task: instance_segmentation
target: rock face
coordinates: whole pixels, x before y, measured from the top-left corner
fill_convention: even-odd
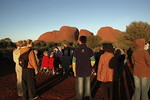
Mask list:
[[[60,40],[58,36],[59,32],[60,31],[54,31],[50,32],[47,32],[41,35],[41,36],[37,39],[41,41],[52,42],[58,42]],[[57,38],[56,39],[56,37],[57,37]]]
[[[73,27],[64,26],[60,28],[60,33],[59,33],[61,40],[74,41],[76,41],[78,38],[79,32],[77,28]]]
[[[41,41],[52,42],[59,42],[63,40],[71,41],[75,41],[79,39],[77,38],[83,35],[84,36],[88,36],[93,35],[93,33],[87,30],[83,29],[80,30],[80,33],[76,27],[62,26],[59,31],[55,31],[57,30],[51,32],[47,32],[43,34],[39,37],[37,41]],[[103,27],[99,29],[97,33],[97,36],[100,36],[102,39],[102,41],[108,41],[113,42],[117,40],[117,36],[122,33],[121,32],[121,31],[114,29],[111,27]]]
[[[93,33],[87,30],[83,29],[81,29],[79,33],[79,37],[82,36],[88,36],[93,35]]]
[[[117,40],[117,36],[122,33],[121,32],[121,31],[114,29],[111,27],[103,27],[99,29],[97,33],[97,35],[101,37],[102,39],[102,41],[108,41],[113,42]]]
[[[41,35],[41,36],[37,39],[41,41],[52,42],[59,42],[63,40],[72,41],[76,41],[78,38],[79,32],[77,28],[73,27],[66,26],[62,26],[59,31],[57,31],[47,32]]]

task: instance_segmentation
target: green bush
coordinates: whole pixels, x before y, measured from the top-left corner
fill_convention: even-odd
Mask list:
[[[141,22],[133,22],[128,26],[126,27],[126,31],[121,34],[118,38],[117,40],[119,40],[114,44],[119,47],[126,50],[130,48],[134,48],[134,40],[141,38],[143,38],[147,40],[150,39],[150,25],[148,23],[140,21]]]

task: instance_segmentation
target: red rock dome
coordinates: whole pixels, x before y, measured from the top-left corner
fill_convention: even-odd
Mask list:
[[[66,26],[62,26],[60,29],[60,31],[57,31],[47,32],[41,35],[41,36],[37,39],[41,41],[52,42],[59,42],[63,40],[72,41],[76,41],[78,37],[79,32],[77,28],[73,27]]]
[[[102,41],[108,41],[113,42],[117,40],[117,36],[122,33],[121,32],[121,31],[114,29],[111,27],[103,27],[99,29],[97,33],[97,35],[101,37],[102,39]]]
[[[79,37],[82,36],[88,36],[93,35],[93,33],[87,30],[83,29],[81,29],[79,33]]]

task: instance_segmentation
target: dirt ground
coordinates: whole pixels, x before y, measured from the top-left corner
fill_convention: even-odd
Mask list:
[[[36,75],[37,85],[37,92],[39,96],[38,100],[76,100],[76,95],[75,84],[76,78],[74,77],[69,77],[66,75],[53,75],[55,76],[50,75],[40,74],[40,73]],[[1,62],[0,69],[0,100],[20,100],[22,99],[17,96],[16,80],[16,76],[14,68],[15,64],[12,62],[8,60],[4,60],[6,61]],[[128,67],[125,67],[124,69],[123,78],[119,81],[114,83],[114,100],[130,100],[133,93],[134,86],[133,83],[133,78]],[[99,82],[96,80],[96,76],[92,76],[91,78],[91,82],[92,94],[93,100],[101,100],[102,95],[101,95],[103,91],[101,87],[101,82]]]

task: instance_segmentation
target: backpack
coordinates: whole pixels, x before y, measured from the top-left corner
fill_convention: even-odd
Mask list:
[[[62,55],[65,56],[70,56],[70,48],[67,48],[62,50]]]
[[[28,51],[20,55],[19,60],[19,65],[24,68],[27,68],[29,60],[29,57],[28,56],[31,51],[31,49],[28,50]]]

